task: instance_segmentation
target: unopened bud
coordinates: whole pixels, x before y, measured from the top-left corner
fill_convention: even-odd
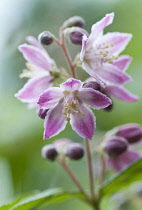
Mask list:
[[[91,88],[98,91],[101,91],[101,87],[99,83],[95,81],[88,81],[90,82],[86,82],[83,86],[83,88]]]
[[[70,27],[76,26],[79,27],[83,27],[83,26],[85,23],[84,19],[82,17],[78,16],[74,16],[65,21],[62,27],[65,29],[65,28]]]
[[[107,142],[104,142],[103,147],[106,153],[111,157],[116,157],[118,156],[127,150],[128,144],[125,138],[116,136],[112,136],[114,137],[109,137],[111,138],[105,141]]]
[[[72,43],[78,45],[82,45],[82,38],[83,34],[77,31],[70,33],[70,38]]]
[[[38,116],[42,119],[46,119],[45,118],[49,109],[39,109],[37,112]]]
[[[56,149],[54,145],[52,144],[48,144],[50,145],[45,145],[42,149],[42,157],[45,159],[49,159],[47,160],[54,161],[55,160],[58,154]]]
[[[66,154],[70,159],[77,160],[81,159],[84,155],[84,149],[82,145],[77,143],[73,143],[69,144],[68,148],[67,146]]]
[[[142,140],[142,126],[141,126],[137,124],[127,124],[120,126],[118,132],[116,134],[117,136],[124,137],[128,142],[128,143],[132,144],[130,143],[135,143],[141,140]]]
[[[54,41],[54,37],[53,36],[50,32],[46,31],[41,33],[40,33],[38,37],[38,39],[42,45],[49,45]]]

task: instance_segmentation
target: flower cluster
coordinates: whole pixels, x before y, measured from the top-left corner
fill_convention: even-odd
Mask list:
[[[141,154],[135,151],[134,150],[134,145],[135,147],[139,144],[141,144],[142,140],[142,126],[141,126],[138,124],[133,124],[129,123],[131,124],[125,124],[115,128],[113,130],[108,132],[104,141],[102,144],[102,146],[104,150],[107,155],[106,160],[106,165],[111,168],[112,168],[117,171],[124,169],[130,164],[141,158]]]
[[[123,87],[128,82],[132,81],[131,77],[125,72],[131,62],[132,58],[126,55],[118,56],[125,48],[131,39],[132,35],[127,33],[120,33],[118,32],[103,34],[103,29],[113,22],[114,13],[110,13],[92,26],[90,35],[84,28],[83,30],[84,20],[80,17],[76,16],[69,19],[61,26],[59,32],[60,36],[60,40],[55,37],[54,35],[47,31],[40,34],[37,41],[35,37],[29,36],[26,40],[31,44],[23,44],[18,47],[19,50],[23,55],[27,62],[27,66],[28,70],[24,70],[20,77],[27,77],[29,79],[22,89],[18,91],[15,95],[18,99],[29,104],[29,107],[37,107],[37,114],[43,119],[45,119],[44,128],[44,139],[50,138],[58,134],[65,129],[67,123],[69,122],[73,130],[80,136],[87,139],[92,139],[96,126],[96,120],[94,114],[90,108],[97,109],[104,109],[108,107],[112,107],[112,101],[109,97],[113,96],[121,100],[128,102],[136,101],[138,98]],[[54,43],[56,43],[62,50],[69,66],[70,74],[64,68],[58,68],[55,62],[48,54],[42,45],[48,45]],[[72,61],[65,42],[70,39],[73,44],[82,46],[81,52],[75,56],[74,61]],[[85,82],[76,77],[76,67],[82,63],[82,68],[88,73],[88,77]],[[57,83],[57,78],[65,79],[62,84]]]

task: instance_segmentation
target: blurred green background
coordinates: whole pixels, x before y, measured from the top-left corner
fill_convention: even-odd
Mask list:
[[[58,29],[66,19],[75,15],[82,16],[86,21],[85,29],[90,30],[91,25],[102,18],[106,13],[115,12],[115,18],[113,24],[108,27],[104,32],[111,31],[127,32],[133,34],[132,40],[123,54],[128,54],[134,58],[132,63],[129,68],[128,72],[135,80],[126,87],[135,94],[139,95],[140,101],[129,104],[118,100],[114,100],[114,109],[110,114],[103,111],[94,111],[97,118],[97,130],[93,141],[101,140],[101,136],[109,129],[118,125],[130,122],[142,123],[142,117],[141,111],[142,103],[142,89],[141,85],[142,71],[142,38],[142,0],[60,0],[0,0],[0,23],[1,27],[0,40],[0,94],[1,98],[0,107],[0,194],[0,204],[6,203],[14,199],[16,196],[36,190],[43,190],[54,187],[63,187],[66,189],[74,189],[72,183],[67,176],[56,163],[54,164],[48,163],[41,158],[41,149],[45,144],[50,143],[58,137],[55,137],[49,140],[42,141],[43,131],[43,121],[36,116],[35,109],[28,110],[26,104],[23,104],[13,96],[23,85],[27,81],[24,79],[19,79],[19,75],[25,67],[25,61],[21,54],[17,50],[17,46],[25,42],[25,37],[29,35],[37,36],[43,31],[48,30],[58,36]],[[75,162],[71,162],[71,166],[79,177],[84,186],[88,187],[86,167],[86,163],[83,159],[80,163]],[[86,210],[90,208],[76,199],[59,205],[48,207],[49,210],[64,209],[69,209],[67,210],[78,209]],[[47,48],[49,53],[56,61],[59,66],[64,65],[64,59],[58,48],[54,45]],[[83,141],[71,129],[68,125],[66,129],[59,136],[59,138],[65,137],[69,137],[75,141]],[[79,52],[80,48],[76,46],[72,47],[72,54]],[[115,209],[109,204],[108,210]],[[106,201],[104,209],[107,209],[106,205]]]

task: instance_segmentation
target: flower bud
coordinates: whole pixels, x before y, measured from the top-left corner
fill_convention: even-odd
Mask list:
[[[76,26],[79,27],[83,27],[83,26],[85,23],[84,19],[82,17],[78,16],[74,16],[65,21],[62,27],[65,29],[65,28],[70,27]]]
[[[77,31],[70,33],[70,38],[72,43],[78,45],[82,45],[82,38],[83,34]]]
[[[50,145],[45,145],[42,149],[42,157],[45,159],[47,159],[51,161],[54,161],[58,154],[56,149],[54,145],[52,144],[48,144]]]
[[[116,157],[118,156],[127,150],[128,144],[125,138],[116,136],[112,136],[114,137],[110,137],[108,140],[107,139],[105,143],[104,141],[103,147],[106,153],[111,157]]]
[[[90,81],[86,83],[83,85],[83,88],[91,88],[98,91],[101,91],[101,87],[99,83],[95,81]]]
[[[142,127],[140,125],[136,124],[127,124],[120,126],[120,127],[117,133],[116,134],[117,136],[124,137],[128,142],[128,143],[132,144],[130,143],[135,143],[141,140],[142,140]]]
[[[74,160],[78,160],[82,158],[84,154],[84,149],[82,145],[77,143],[72,143],[70,144],[69,144],[68,148],[67,146],[66,154],[69,158]]]
[[[38,39],[42,45],[50,45],[53,41],[54,40],[53,36],[50,32],[46,31],[41,33],[40,33],[38,37]]]
[[[42,119],[46,119],[45,118],[49,109],[39,109],[37,112],[38,116]]]

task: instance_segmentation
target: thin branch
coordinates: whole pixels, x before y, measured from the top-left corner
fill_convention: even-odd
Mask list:
[[[91,152],[90,148],[89,141],[88,139],[85,139],[85,143],[87,156],[88,170],[89,175],[90,189],[91,195],[93,200],[95,200],[95,196],[94,185],[94,181],[93,170],[93,166]]]
[[[62,49],[67,61],[67,63],[69,67],[72,74],[73,78],[76,78],[75,69],[75,68],[70,55],[69,53],[65,42],[64,33],[65,32],[61,31],[60,34],[61,41],[57,40],[59,39],[54,39],[54,40]]]
[[[79,191],[83,193],[87,201],[90,203],[90,200],[84,189],[75,175],[71,169],[66,163],[64,160],[60,160],[59,157],[57,160],[59,164],[63,167],[70,177],[76,186],[79,190]]]

